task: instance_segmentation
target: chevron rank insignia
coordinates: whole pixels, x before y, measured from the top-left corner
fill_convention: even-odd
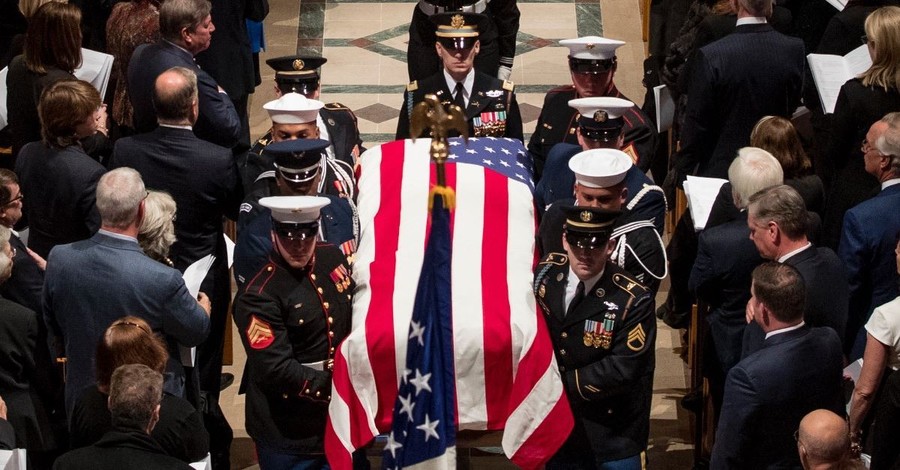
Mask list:
[[[629,332],[628,335],[627,345],[629,349],[636,352],[640,352],[643,348],[646,340],[646,336],[641,324],[639,324]]]
[[[628,155],[632,160],[633,164],[637,165],[639,161],[639,157],[633,143],[632,143],[625,147],[622,151]]]
[[[251,315],[251,321],[246,331],[249,346],[254,349],[259,350],[265,349],[273,343],[275,338],[272,330],[269,324],[261,320],[254,315]]]

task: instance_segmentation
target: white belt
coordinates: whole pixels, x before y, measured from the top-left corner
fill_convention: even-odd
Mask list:
[[[320,361],[311,363],[301,363],[302,366],[308,367],[318,371],[322,371],[325,369],[325,365],[326,361],[322,360],[324,361]]]
[[[418,8],[424,13],[429,16],[438,13],[442,13],[448,11],[446,8],[435,5],[423,0],[418,2]],[[489,0],[480,0],[472,5],[464,6],[462,7],[461,11],[473,13],[481,13],[486,10]]]

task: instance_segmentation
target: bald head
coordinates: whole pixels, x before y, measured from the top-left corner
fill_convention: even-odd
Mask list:
[[[167,70],[158,76],[155,82],[153,101],[158,120],[162,124],[185,125],[193,125],[197,118],[198,102],[197,78],[195,72],[185,67],[174,67]]]
[[[800,452],[805,468],[812,466],[821,466],[829,464],[839,464],[846,456],[850,446],[849,429],[845,420],[829,410],[820,409],[811,412],[804,417],[799,425],[798,441]]]

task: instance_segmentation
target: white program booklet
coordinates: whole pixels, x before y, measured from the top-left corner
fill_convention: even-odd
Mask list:
[[[657,116],[656,121],[659,134],[668,131],[673,125],[675,113],[675,105],[670,92],[666,85],[660,85],[653,88]]]
[[[82,65],[74,71],[74,75],[79,79],[91,83],[100,93],[101,99],[105,96],[108,84],[111,74],[111,69],[114,59],[112,55],[100,52],[82,48]]]
[[[843,11],[846,6],[848,2],[848,0],[826,0],[827,2],[828,3],[834,7],[839,11]]]
[[[694,225],[694,229],[699,232],[705,228],[714,202],[719,192],[721,187],[728,180],[717,178],[699,177],[688,175],[683,187],[688,201],[688,205]]]
[[[817,88],[823,108],[827,114],[833,113],[841,87],[849,80],[864,72],[873,64],[866,45],[862,45],[844,56],[821,54],[809,54],[807,57],[811,72]]]
[[[185,269],[183,276],[186,286],[190,294],[195,298],[198,296],[202,282],[206,277],[215,259],[214,255],[210,254],[198,260]],[[196,347],[187,347],[179,345],[181,361],[184,366],[193,367],[196,361]]]

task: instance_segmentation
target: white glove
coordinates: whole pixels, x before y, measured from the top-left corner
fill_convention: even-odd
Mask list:
[[[500,65],[498,70],[497,77],[501,80],[508,80],[511,75],[512,70],[510,66]]]

